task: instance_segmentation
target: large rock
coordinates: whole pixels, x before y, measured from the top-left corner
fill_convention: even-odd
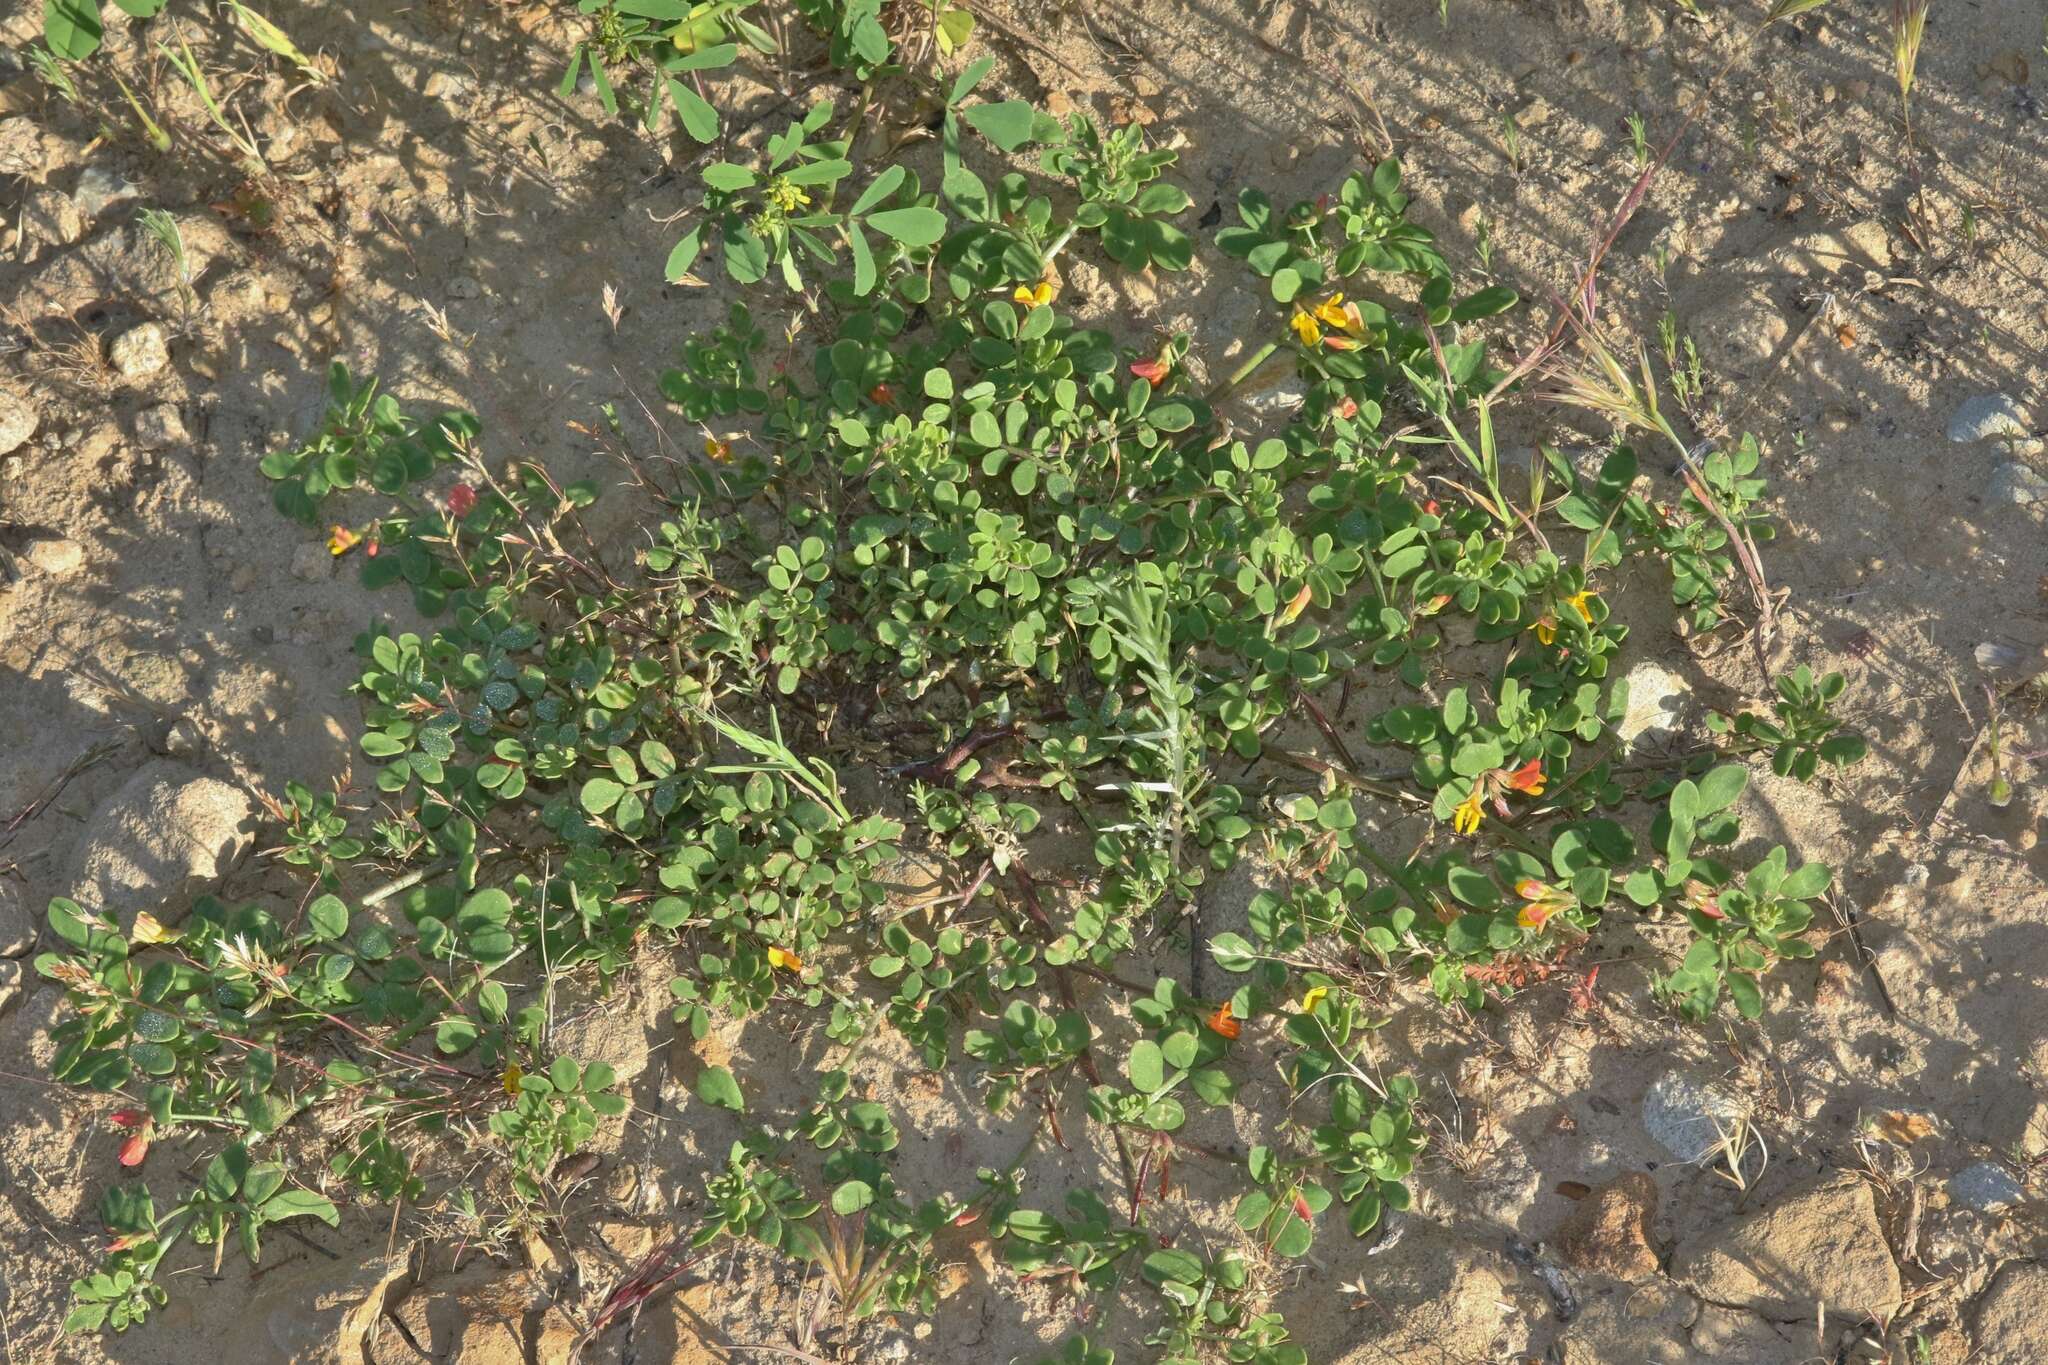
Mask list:
[[[1685,1292],[1669,1282],[1657,1281],[1631,1287],[1607,1286],[1605,1292],[1589,1292],[1582,1302],[1581,1313],[1557,1339],[1562,1365],[1694,1365],[1699,1360],[1686,1335],[1699,1313],[1699,1305]]]
[[[1777,1321],[1811,1321],[1822,1303],[1832,1317],[1890,1316],[1900,1306],[1901,1281],[1877,1216],[1870,1186],[1855,1177],[1837,1174],[1797,1187],[1765,1208],[1694,1237],[1677,1249],[1671,1274],[1709,1303],[1744,1309]]]
[[[70,882],[70,897],[86,908],[111,913],[126,930],[144,909],[168,926],[182,918],[196,897],[211,890],[249,849],[256,811],[248,795],[219,779],[196,775],[182,763],[162,758],[144,765],[95,815],[77,854]]]
[[[1970,1357],[1971,1365],[2038,1365],[2044,1358],[2044,1332],[2048,1332],[2048,1266],[2037,1264],[2016,1264],[2005,1267],[1980,1301],[1974,1325],[1975,1354]]]
[[[310,1256],[271,1268],[270,1257],[281,1257],[279,1249],[268,1247],[259,1292],[246,1309],[234,1313],[214,1338],[219,1350],[210,1358],[222,1362],[290,1361],[292,1365],[362,1365],[367,1345],[388,1306],[408,1277],[408,1255],[372,1256],[360,1261]]]
[[[19,883],[0,876],[0,958],[22,957],[33,949],[37,941],[38,925]]]
[[[1501,1252],[1497,1242],[1478,1242],[1418,1216],[1402,1216],[1385,1234],[1377,1253],[1369,1257],[1348,1237],[1332,1242],[1329,1266],[1280,1299],[1278,1306],[1311,1360],[1336,1365],[1412,1365],[1507,1359],[1528,1346],[1531,1318],[1549,1315],[1550,1303]],[[1329,1311],[1342,1283],[1359,1280],[1370,1287],[1371,1300],[1352,1313]]]
[[[568,1365],[577,1334],[565,1316],[550,1306],[550,1297],[538,1277],[523,1271],[504,1272],[487,1265],[451,1281],[411,1293],[398,1302],[370,1340],[368,1359],[375,1365],[420,1365],[427,1361],[452,1365]]]
[[[1639,1280],[1657,1274],[1660,1260],[1650,1240],[1659,1194],[1655,1181],[1643,1172],[1629,1172],[1591,1192],[1568,1216],[1554,1238],[1559,1257],[1575,1268],[1624,1280]]]
[[[34,432],[40,419],[36,402],[27,395],[0,388],[0,457],[20,448]]]

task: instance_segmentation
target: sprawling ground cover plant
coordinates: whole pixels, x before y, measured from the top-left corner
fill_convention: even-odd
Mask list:
[[[945,89],[935,190],[900,163],[861,176],[847,157],[851,115],[826,104],[705,168],[704,212],[667,262],[673,277],[714,261],[752,300],[685,344],[661,391],[705,436],[701,458],[641,462],[609,428],[649,507],[642,544],[599,544],[585,528],[594,489],[491,456],[475,416],[415,413],[337,364],[323,427],[264,461],[280,505],[442,625],[427,635],[378,626],[356,641],[373,799],[290,784],[272,812],[308,893],[297,907],[203,903],[175,927],[127,907],[50,907],[61,949],[38,960],[77,1007],[58,1032],[57,1079],[124,1097],[125,1165],[167,1141],[212,1158],[201,1186],[164,1214],[138,1182],[108,1195],[106,1263],[79,1284],[74,1328],[128,1327],[164,1299],[158,1271],[180,1239],[259,1254],[262,1226],[366,1199],[462,1210],[481,1228],[518,1228],[624,1100],[603,1060],[557,1055],[549,1007],[564,982],[610,982],[648,953],[672,960],[675,1020],[690,1038],[759,1014],[816,1011],[831,1043],[807,1107],[762,1113],[745,1073],[705,1067],[695,1099],[749,1122],[705,1190],[709,1214],[603,1306],[595,1332],[705,1247],[742,1237],[818,1265],[843,1318],[930,1308],[934,1237],[983,1218],[1015,1273],[1087,1295],[1137,1283],[1157,1292],[1148,1340],[1165,1360],[1302,1361],[1271,1304],[1272,1267],[1404,1208],[1421,1139],[1414,1082],[1379,1068],[1371,1040],[1394,977],[1419,976],[1448,1007],[1475,1007],[1551,970],[1609,914],[1665,916],[1691,932],[1659,987],[1684,1014],[1760,1013],[1771,963],[1796,956],[1829,871],[1778,848],[1738,858],[1749,757],[1803,779],[1861,752],[1830,711],[1840,679],[1784,678],[1775,711],[1725,721],[1719,748],[1645,760],[1613,737],[1628,701],[1605,583],[1633,558],[1669,564],[1674,602],[1696,630],[1730,619],[1724,592],[1766,531],[1755,443],[1696,452],[1600,348],[1557,391],[1607,384],[1618,419],[1675,441],[1691,475],[1669,503],[1619,440],[1594,472],[1545,450],[1513,490],[1493,440],[1494,411],[1517,390],[1488,359],[1485,329],[1515,295],[1461,287],[1385,161],[1286,207],[1248,188],[1211,256],[1268,305],[1235,373],[1203,383],[1184,335],[1128,337],[1080,325],[1061,308],[1063,257],[1170,277],[1196,260],[1170,152],[1129,128],[975,99],[985,59]],[[898,1114],[855,1086],[862,1051],[893,1033],[931,1069],[958,1071],[1018,1133],[1019,1156],[966,1189],[907,1190],[894,1172]],[[1183,1147],[1241,1171],[1233,1239],[1160,1245],[1172,1164]],[[1279,1052],[1287,1109],[1238,1115],[1258,1141],[1236,1156],[1188,1136],[1205,1112],[1233,1111],[1250,1044]],[[1096,1144],[1114,1178],[1047,1206],[1020,1174],[1039,1143]],[[940,859],[952,878],[939,895],[892,903],[885,875],[906,847]],[[1203,903],[1221,873],[1250,861],[1248,930],[1210,933]],[[1279,373],[1301,401],[1263,430],[1232,399],[1248,379]],[[302,1121],[326,1135],[324,1166],[286,1160]],[[1094,865],[1077,876],[1051,819],[1081,828]],[[1109,1359],[1079,1338],[1058,1359]]]

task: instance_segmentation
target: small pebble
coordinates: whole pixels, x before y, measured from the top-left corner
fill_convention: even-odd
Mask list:
[[[38,541],[29,546],[23,557],[40,571],[53,577],[63,577],[76,572],[84,563],[84,549],[75,541],[63,537]]]
[[[1991,642],[1984,642],[1976,646],[1974,653],[1975,661],[1979,668],[1992,671],[2010,668],[2017,664],[2021,657],[2019,651],[2011,647]]]
[[[163,370],[169,363],[168,337],[160,324],[150,322],[131,329],[116,339],[111,347],[110,358],[115,369],[124,377],[130,379],[146,378]]]
[[[111,207],[141,199],[141,188],[106,166],[94,163],[82,172],[71,199],[86,220],[95,219]]]
[[[145,449],[155,450],[189,443],[190,437],[177,404],[172,403],[160,403],[145,409],[136,417],[136,438]]]
[[[333,574],[334,558],[325,545],[317,542],[307,542],[298,546],[292,556],[291,571],[295,578],[309,582],[327,581]]]
[[[39,411],[32,400],[24,396],[0,390],[0,457],[20,448],[34,432],[39,422]]]
[[[456,276],[450,280],[446,288],[447,298],[460,301],[473,300],[482,297],[483,288],[479,281],[469,276]]]

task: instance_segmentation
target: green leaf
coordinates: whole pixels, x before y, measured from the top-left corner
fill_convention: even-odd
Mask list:
[[[716,110],[690,86],[670,78],[666,84],[681,123],[689,136],[699,143],[710,143],[719,136],[719,120]]]
[[[308,908],[308,921],[317,938],[323,941],[338,940],[346,934],[349,921],[349,913],[345,904],[336,896],[325,894],[316,899]]]
[[[946,216],[937,209],[926,207],[910,207],[869,214],[864,221],[868,226],[908,247],[928,246],[938,241],[945,234]]]
[[[962,114],[970,125],[1005,153],[1013,152],[1030,140],[1033,123],[1033,107],[1025,101],[1013,100],[1000,103],[985,103],[966,108]]]
[[[697,1096],[705,1102],[738,1113],[746,1112],[744,1098],[738,1082],[731,1071],[723,1066],[706,1067],[699,1077],[695,1088]]]
[[[1243,936],[1233,932],[1226,932],[1214,936],[1210,941],[1210,952],[1215,961],[1226,971],[1240,973],[1251,970],[1258,960],[1256,950]]]
[[[1164,1087],[1166,1073],[1163,1052],[1159,1046],[1149,1040],[1142,1040],[1133,1045],[1126,1063],[1126,1070],[1133,1087],[1141,1093],[1149,1095]]]
[[[842,1183],[834,1189],[831,1198],[831,1206],[834,1213],[842,1217],[849,1216],[873,1204],[875,1196],[873,1188],[866,1182],[853,1178]]]
[[[690,230],[671,250],[664,267],[664,278],[671,282],[680,282],[686,277],[701,249],[702,224]]]
[[[893,164],[873,180],[847,211],[849,217],[859,217],[891,195],[906,178],[907,170],[900,164]]]
[[[755,173],[748,168],[727,162],[715,162],[704,167],[701,174],[705,184],[712,190],[731,193],[750,188],[756,183]]]
[[[339,1216],[336,1206],[329,1200],[309,1190],[287,1188],[272,1196],[262,1204],[260,1211],[264,1222],[276,1222],[298,1217],[314,1217],[332,1227],[338,1226]]]
[[[44,0],[44,35],[47,46],[58,59],[78,62],[91,55],[100,45],[103,33],[97,0]]]
[[[623,785],[609,778],[593,777],[584,783],[579,794],[579,802],[584,810],[593,815],[601,815],[615,807],[627,789]]]
[[[1717,766],[1705,774],[1698,782],[1695,806],[1697,818],[1712,815],[1730,806],[1739,798],[1747,783],[1748,771],[1743,765],[1731,763]]]

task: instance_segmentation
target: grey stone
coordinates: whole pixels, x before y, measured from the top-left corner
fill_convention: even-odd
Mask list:
[[[149,377],[163,370],[170,362],[167,334],[159,323],[148,322],[129,330],[116,339],[110,349],[110,359],[116,370],[125,378],[140,379]]]
[[[37,924],[28,907],[27,899],[18,882],[0,879],[0,958],[22,957],[33,949],[37,940]]]
[[[1672,1071],[1658,1077],[1645,1092],[1642,1104],[1642,1123],[1648,1134],[1673,1156],[1688,1163],[1696,1160],[1719,1145],[1721,1131],[1745,1116],[1745,1108],[1737,1097],[1707,1081],[1681,1071]]]
[[[1947,1188],[1952,1200],[1981,1212],[1996,1212],[2020,1201],[2024,1196],[2024,1187],[2004,1166],[1990,1162],[1979,1162],[1954,1174],[1947,1182]]]
[[[127,930],[145,909],[166,925],[176,924],[197,896],[212,891],[248,850],[256,811],[249,797],[237,788],[168,759],[156,759],[144,766],[92,817],[68,878],[71,898],[85,908],[110,914]]]
[[[1947,437],[1952,442],[1969,443],[1997,437],[2026,437],[2028,431],[2018,405],[2003,392],[1970,396],[1958,406],[1947,427]]]
[[[189,443],[190,437],[177,404],[161,403],[145,409],[136,417],[136,438],[145,449],[155,450]]]
[[[140,200],[141,188],[110,168],[94,163],[82,171],[71,199],[82,215],[90,222],[111,207]]]
[[[2025,507],[2048,501],[2048,478],[2026,464],[2013,461],[2001,464],[1993,472],[1986,489],[1985,499],[1991,503]]]
[[[483,296],[483,288],[479,281],[471,277],[458,275],[452,278],[446,287],[446,294],[451,300],[464,301],[477,299]]]
[[[24,976],[23,964],[11,959],[0,959],[0,1014],[5,1014],[21,999]]]
[[[0,457],[20,448],[34,432],[39,422],[40,414],[34,401],[27,396],[0,390]]]

